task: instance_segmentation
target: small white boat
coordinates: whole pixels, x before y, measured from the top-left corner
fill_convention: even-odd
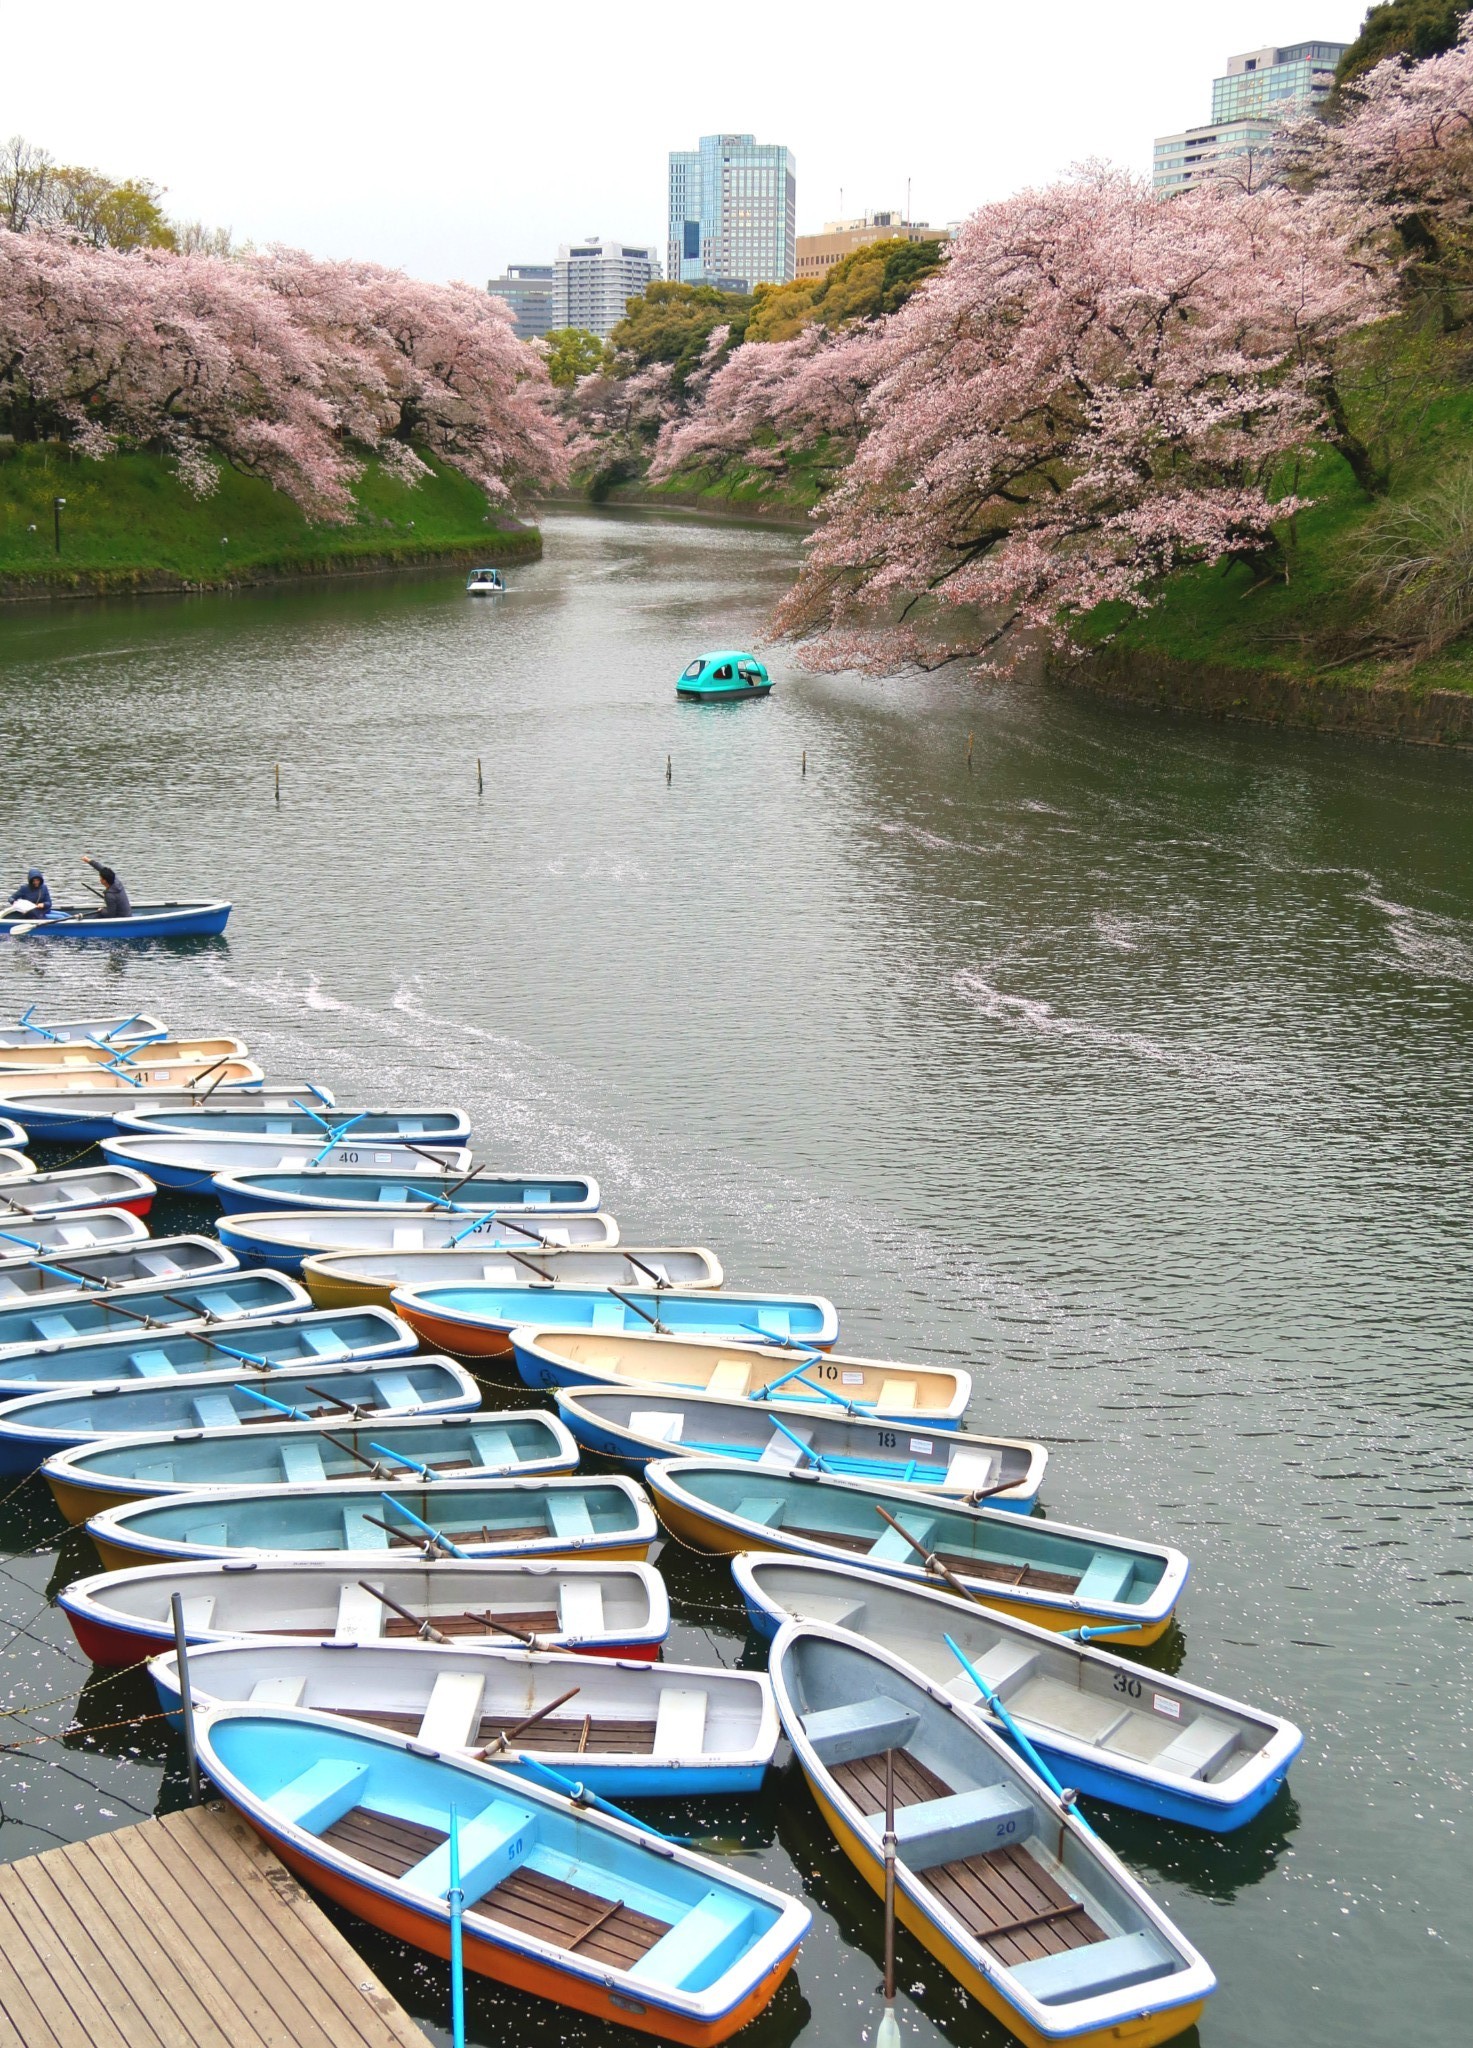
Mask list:
[[[0,1182],[0,1223],[8,1216],[26,1219],[18,1227],[25,1228],[31,1218],[60,1218],[76,1211],[102,1208],[129,1210],[142,1217],[149,1212],[156,1191],[154,1182],[133,1169],[99,1166],[33,1174],[29,1177],[11,1176]]]
[[[694,1796],[756,1791],[772,1761],[780,1730],[767,1676],[733,1669],[407,1640],[363,1644],[242,1641],[201,1647],[188,1654],[191,1690],[197,1706],[236,1703],[306,1706],[410,1737],[434,1749],[484,1753],[486,1760],[516,1772],[523,1757],[576,1776],[590,1791],[612,1798]],[[168,1652],[148,1666],[164,1712],[174,1719],[181,1709],[177,1655]]]
[[[525,1250],[466,1245],[434,1251],[390,1251],[320,1254],[304,1259],[300,1277],[319,1306],[332,1307],[371,1302],[386,1307],[395,1289],[484,1284],[497,1286],[546,1285],[549,1290],[570,1286],[644,1287],[653,1279],[657,1285],[702,1290],[720,1289],[724,1275],[715,1255],[701,1247],[580,1247],[548,1250],[529,1244]]]
[[[331,1171],[342,1174],[410,1173],[429,1166],[449,1173],[466,1173],[472,1165],[472,1155],[464,1146],[353,1139],[350,1133],[340,1141],[286,1138],[259,1134],[154,1132],[117,1135],[100,1140],[100,1148],[110,1163],[138,1168],[159,1186],[215,1196],[215,1177],[243,1171]]]
[[[35,1020],[32,1005],[13,1026],[0,1027],[0,1048],[13,1048],[33,1045],[68,1044],[80,1041],[130,1047],[142,1042],[166,1039],[170,1029],[160,1020],[143,1012],[64,1020]]]
[[[603,1211],[502,1211],[462,1215],[426,1204],[376,1215],[366,1210],[258,1210],[221,1216],[218,1235],[245,1261],[297,1272],[307,1256],[343,1252],[403,1253],[454,1248],[605,1246],[617,1244],[620,1236],[615,1218]]]
[[[98,1247],[111,1247],[148,1238],[148,1226],[141,1216],[119,1208],[84,1210],[72,1216],[20,1219],[9,1215],[0,1220],[0,1248],[6,1256],[24,1258]]]
[[[156,1069],[246,1059],[249,1049],[245,1042],[225,1035],[196,1038],[150,1040],[144,1045],[121,1047],[88,1040],[0,1047],[0,1069],[11,1076],[29,1072],[65,1078],[95,1068],[141,1075]]]
[[[466,593],[473,596],[504,594],[506,587],[501,571],[493,566],[475,568],[467,578],[465,586]]]
[[[213,1239],[200,1236],[179,1236],[69,1253],[42,1253],[0,1258],[0,1309],[38,1301],[45,1306],[100,1294],[125,1296],[132,1291],[239,1269],[237,1257]]]
[[[0,1183],[24,1179],[35,1175],[37,1171],[36,1163],[29,1158],[25,1152],[11,1148],[0,1148]]]

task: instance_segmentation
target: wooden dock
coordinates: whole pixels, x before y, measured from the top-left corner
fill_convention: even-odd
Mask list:
[[[0,1866],[0,2048],[258,2048],[427,2048],[426,2038],[293,1877],[235,1814],[216,1806],[196,1807]]]

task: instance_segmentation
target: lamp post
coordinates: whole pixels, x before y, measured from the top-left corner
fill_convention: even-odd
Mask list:
[[[56,554],[60,555],[60,540],[61,512],[67,501],[63,496],[56,496],[53,500],[54,526],[54,549]]]

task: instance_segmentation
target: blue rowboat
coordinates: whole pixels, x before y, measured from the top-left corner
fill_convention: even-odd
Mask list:
[[[741,1468],[717,1460],[691,1459],[649,1464],[644,1477],[663,1522],[680,1540],[725,1555],[760,1549],[864,1564],[873,1571],[917,1583],[943,1583],[983,1603],[1053,1630],[1111,1625],[1120,1644],[1149,1644],[1165,1632],[1189,1571],[1186,1556],[1166,1546],[970,1506],[935,1494],[898,1503],[888,1485]]]
[[[795,1402],[752,1403],[663,1388],[579,1385],[556,1390],[558,1412],[581,1446],[640,1469],[651,1460],[680,1455],[715,1457],[765,1470],[815,1470],[902,1487],[990,1499],[995,1507],[1028,1513],[1036,1502],[1048,1456],[1040,1444],[954,1431],[925,1431],[916,1425],[859,1417]]]
[[[886,1807],[893,1805],[895,1914],[967,1992],[1032,2048],[1051,2042],[1091,2048],[1169,2041],[1195,2022],[1216,1983],[1210,1967],[1088,1825],[1011,1743],[898,1658],[838,1630],[794,1622],[781,1629],[772,1650],[771,1673],[783,1726],[811,1793],[840,1847],[873,1890],[884,1892]]]
[[[788,1620],[838,1627],[899,1657],[953,1698],[986,1718],[985,1696],[944,1641],[949,1634],[981,1680],[997,1696],[1062,1784],[1116,1805],[1221,1834],[1243,1827],[1275,1797],[1303,1740],[1298,1727],[1277,1716],[980,1606],[943,1591],[881,1577],[863,1566],[758,1552],[733,1558],[732,1571],[755,1631],[770,1640]]]
[[[165,1386],[182,1377],[238,1377],[241,1363],[269,1370],[295,1365],[334,1364],[356,1357],[397,1355],[415,1350],[418,1342],[404,1324],[384,1310],[312,1312],[304,1295],[290,1314],[242,1319],[240,1324],[197,1325],[184,1330],[140,1329],[133,1325],[89,1341],[45,1344],[0,1360],[0,1401],[42,1392],[72,1392],[88,1386],[134,1383]]]
[[[297,1274],[308,1256],[383,1251],[390,1254],[474,1246],[489,1249],[616,1245],[620,1239],[616,1221],[605,1212],[536,1210],[461,1213],[436,1207],[410,1205],[378,1213],[368,1210],[267,1210],[221,1215],[217,1234],[245,1263],[267,1265]]]
[[[23,1150],[29,1144],[30,1134],[19,1122],[7,1117],[0,1117],[0,1148],[7,1150]]]
[[[781,1733],[766,1675],[731,1669],[403,1640],[362,1644],[248,1641],[209,1646],[189,1655],[189,1675],[197,1707],[267,1700],[347,1717],[412,1737],[419,1744],[438,1751],[483,1749],[499,1766],[522,1776],[522,1759],[570,1773],[591,1791],[613,1799],[708,1796],[759,1790]],[[177,1657],[167,1653],[149,1666],[161,1706],[172,1719],[181,1712]],[[541,1714],[520,1736],[509,1732]]]
[[[34,1005],[12,1026],[0,1026],[0,1047],[10,1048],[32,1045],[96,1042],[118,1046],[132,1046],[138,1042],[163,1039],[169,1036],[168,1027],[160,1020],[146,1013],[122,1013],[83,1019],[34,1019]]]
[[[70,1252],[137,1242],[148,1237],[148,1226],[142,1217],[122,1208],[84,1209],[71,1215],[42,1218],[0,1214],[0,1243],[8,1257],[12,1252],[18,1257],[56,1253],[65,1258]]]
[[[706,702],[738,700],[767,695],[771,690],[772,682],[765,664],[753,654],[736,651],[719,651],[695,658],[684,671],[677,685],[677,697],[684,700]]]
[[[787,1337],[786,1310],[778,1306],[754,1318],[747,1308],[729,1335],[668,1335],[632,1318],[623,1332],[600,1321],[579,1331],[547,1327],[561,1307],[547,1307],[539,1299],[534,1305],[541,1322],[516,1327],[509,1338],[523,1378],[533,1386],[641,1387],[674,1393],[693,1392],[756,1405],[764,1413],[770,1404],[796,1404],[837,1416],[892,1418],[919,1429],[953,1432],[970,1396],[971,1376],[956,1369],[859,1358],[822,1350],[823,1341],[796,1331]],[[753,1296],[723,1295],[725,1303],[752,1303]],[[664,1324],[666,1295],[660,1295],[658,1311]]]
[[[534,1479],[436,1480],[227,1489],[143,1501],[105,1511],[89,1519],[86,1528],[109,1567],[145,1562],[329,1552],[360,1555],[365,1566],[394,1554],[481,1558],[567,1555],[642,1561],[659,1531],[644,1493],[628,1479],[568,1477]]]
[[[456,1643],[503,1648],[514,1645],[654,1661],[670,1630],[668,1590],[651,1564],[542,1559],[530,1563],[427,1561],[397,1554],[375,1561],[366,1587],[361,1563],[330,1555],[286,1561],[235,1559],[221,1563],[147,1566],[75,1580],[57,1596],[87,1658],[111,1666],[129,1666],[174,1647],[171,1595],[180,1593],[187,1641],[192,1645],[254,1636],[358,1642],[417,1638],[423,1624]],[[395,1601],[392,1609],[371,1588]]]
[[[599,1209],[598,1182],[587,1176],[509,1176],[480,1171],[470,1174],[342,1172],[301,1170],[293,1172],[245,1171],[216,1177],[216,1196],[228,1213],[268,1209],[343,1208],[374,1211],[409,1206],[431,1206],[470,1217],[473,1212],[523,1208],[592,1211]]]
[[[0,1307],[0,1380],[16,1357],[42,1346],[78,1344],[113,1332],[204,1327],[219,1322],[276,1315],[310,1307],[310,1298],[296,1282],[268,1271],[234,1271],[191,1280],[187,1278],[166,1287],[140,1287],[123,1297],[74,1299],[55,1307]]]
[[[217,1075],[189,1087],[131,1087],[123,1077],[107,1074],[87,1076],[82,1083],[59,1086],[35,1075],[0,1082],[0,1110],[24,1126],[35,1141],[75,1144],[95,1142],[118,1133],[121,1117],[156,1107],[179,1106],[224,1100],[249,1101],[254,1109],[290,1108],[290,1097],[302,1095],[305,1087],[263,1090],[263,1071],[252,1062],[231,1062],[223,1080]]]
[[[412,1173],[424,1166],[426,1153],[443,1160],[445,1171],[463,1175],[471,1166],[471,1152],[459,1146],[413,1147],[391,1140],[355,1140],[349,1135],[336,1144],[319,1133],[313,1138],[295,1140],[255,1134],[168,1132],[131,1132],[103,1138],[100,1149],[111,1164],[135,1166],[161,1186],[215,1197],[218,1177],[239,1171],[303,1172],[320,1171],[346,1176]]]
[[[655,1330],[722,1337],[730,1344],[752,1344],[783,1337],[817,1350],[830,1346],[838,1334],[838,1316],[833,1304],[821,1297],[718,1292],[672,1288],[546,1287],[465,1286],[395,1289],[390,1302],[426,1342],[469,1356],[500,1355],[513,1351],[512,1335],[532,1323],[537,1333],[585,1330],[612,1334]],[[584,1374],[524,1346],[517,1364],[529,1386],[575,1383]],[[529,1371],[523,1355],[534,1360]]]
[[[212,1239],[201,1236],[150,1238],[118,1246],[63,1252],[27,1253],[20,1251],[14,1237],[0,1225],[0,1229],[0,1307],[33,1304],[45,1306],[95,1296],[131,1298],[138,1290],[240,1269],[235,1255]]]
[[[84,1442],[49,1459],[42,1471],[62,1512],[72,1522],[108,1507],[182,1491],[405,1477],[417,1470],[427,1476],[472,1479],[571,1472],[579,1462],[576,1444],[558,1419],[537,1411],[481,1412],[471,1417],[443,1410],[464,1408],[469,1379],[459,1368],[420,1356],[399,1369],[357,1372],[321,1380],[307,1373],[299,1381],[241,1386],[246,1402],[230,1401],[231,1419],[225,1427],[191,1427]],[[384,1409],[400,1419],[355,1421],[351,1412],[331,1407],[324,1394],[336,1401]],[[380,1399],[406,1392],[426,1403],[426,1413]],[[254,1417],[310,1415],[319,1419],[267,1421],[257,1426]],[[443,1378],[444,1399],[429,1402]]]
[[[319,1149],[333,1133],[350,1139],[411,1139],[429,1146],[460,1146],[469,1139],[469,1119],[458,1109],[391,1109],[328,1107],[303,1091],[298,1098],[308,1107],[277,1106],[285,1091],[273,1088],[269,1104],[251,1094],[186,1106],[130,1107],[114,1119],[118,1132],[242,1136],[316,1140],[313,1150]]]
[[[13,936],[18,928],[27,928],[37,937],[121,941],[217,936],[224,933],[232,907],[229,902],[136,903],[128,917],[112,917],[88,905],[58,906],[44,917],[0,917],[0,936]]]
[[[726,1863],[709,1862],[666,1839],[491,1767],[438,1755],[400,1738],[301,1710],[223,1707],[203,1716],[197,1728],[201,1763],[215,1786],[297,1875],[373,1926],[442,1957],[449,1951],[450,1830],[456,1829],[465,1968],[583,2013],[688,2048],[723,2042],[768,2006],[812,1921],[808,1910]]]

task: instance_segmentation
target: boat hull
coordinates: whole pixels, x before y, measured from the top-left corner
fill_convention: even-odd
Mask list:
[[[465,1229],[475,1218],[446,1217],[442,1211],[411,1207],[387,1220],[364,1212],[265,1210],[222,1214],[217,1227],[218,1237],[244,1262],[299,1274],[307,1257],[392,1248],[393,1235],[412,1230],[435,1241],[412,1248],[437,1250],[463,1231],[463,1241],[498,1248],[519,1248],[529,1242],[529,1228],[560,1243],[612,1246],[618,1243],[618,1224],[604,1212],[539,1211],[526,1215],[524,1229],[510,1219],[516,1212],[488,1212],[472,1231]],[[361,1232],[386,1230],[391,1234],[387,1245],[363,1241]]]
[[[772,683],[738,684],[724,687],[702,688],[677,687],[677,699],[690,702],[724,702],[758,698],[770,694]]]
[[[49,918],[0,918],[0,934],[9,934],[19,927],[30,927],[37,937],[119,941],[216,936],[224,933],[233,906],[228,902],[211,903],[139,905],[128,918],[93,914],[88,906],[58,907]]]

